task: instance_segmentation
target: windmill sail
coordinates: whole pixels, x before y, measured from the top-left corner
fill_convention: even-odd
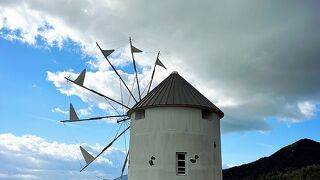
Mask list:
[[[161,62],[159,58],[158,57],[155,64],[160,66],[164,68],[165,69],[167,69],[163,63]]]
[[[130,109],[129,107],[111,98],[96,91],[81,85],[77,84],[79,86],[92,92],[102,97],[112,101],[128,109]],[[76,84],[75,82],[66,77],[65,78],[65,79]]]
[[[83,86],[84,81],[85,77],[86,69],[84,69],[76,79],[77,80],[74,80],[75,83],[79,85]]]
[[[107,54],[104,53],[104,49],[103,51],[97,42],[96,43],[97,45],[100,50],[103,54],[110,65],[116,74],[120,79],[125,86],[128,91],[132,97],[135,101],[136,103],[137,101],[136,99],[130,90],[127,85],[121,77],[115,68],[109,60]],[[111,52],[111,50],[108,51]],[[109,56],[111,54],[110,52]]]
[[[136,63],[134,57],[134,55],[132,54],[137,53],[143,52],[141,50],[133,46],[132,43],[131,37],[129,37],[129,40],[131,48],[131,52],[133,63],[135,73],[135,77],[137,82],[137,86],[138,90],[139,98],[141,101],[141,95],[140,90],[138,77],[137,72]]]
[[[164,65],[160,60],[159,58],[160,52],[160,50],[157,55],[155,64],[153,70],[151,77],[151,78],[148,89],[147,94],[151,91],[150,90],[154,76],[156,67],[158,65],[166,69],[167,69]]]
[[[90,164],[95,158],[89,153],[81,146],[80,145],[80,149],[83,156],[86,162],[86,164]]]
[[[131,96],[137,104],[138,102],[133,93],[132,93],[135,87],[135,83],[137,83],[137,87],[139,96],[139,100],[141,100],[141,95],[138,74],[138,67],[134,56],[137,55],[134,53],[140,53],[144,51],[132,45],[131,37],[129,39],[130,43],[130,47],[132,58],[132,62],[134,70],[135,76],[131,90],[129,88],[126,83],[122,78],[117,70],[110,61],[109,58],[110,55],[113,59],[117,57],[111,55],[115,52],[115,49],[102,49],[97,42],[96,44],[99,49],[115,73],[119,78],[121,80],[120,84],[121,92],[121,102],[111,98],[99,92],[89,88],[84,85],[84,81],[86,77],[86,69],[83,69],[80,74],[78,74],[76,78],[69,79],[69,77],[65,77],[66,80],[97,95],[102,97],[107,100],[112,107],[117,111],[109,101],[109,100],[129,110],[132,109],[129,107],[130,103]],[[89,165],[93,163],[119,139],[130,129],[130,122],[125,129],[119,134],[119,129],[117,133],[115,138],[96,155],[92,152],[88,151],[83,147],[79,146],[81,153],[86,164],[84,165],[80,164],[81,168],[80,172],[86,169]],[[69,119],[63,120],[59,122],[71,122],[73,123],[77,122],[81,122],[104,119],[113,118],[119,123],[127,121],[131,119],[125,112],[121,115],[113,115],[85,118],[80,119],[74,107],[72,103],[70,103],[69,114]],[[128,105],[123,104],[122,89],[122,83],[131,95],[128,101]],[[149,88],[150,89],[156,66],[160,66],[166,69],[166,66],[160,61],[159,56],[160,52],[159,52],[155,62],[152,77]],[[121,180],[123,177],[123,175],[129,163],[129,151],[128,149],[121,171]],[[144,93],[148,86],[146,86],[142,93]],[[99,175],[95,177],[100,178]],[[88,81],[88,79],[85,80]]]
[[[102,53],[105,54],[103,55],[107,57],[115,51],[116,50],[113,49],[109,50],[102,50]]]
[[[114,140],[109,143],[97,156],[96,155],[92,161],[87,161],[90,163],[87,163],[87,165],[83,167],[80,171],[81,172],[86,168],[96,159],[104,152],[110,147],[111,147],[113,143],[127,131],[130,127],[129,125],[125,130],[116,137],[115,136]]]
[[[70,121],[78,121],[79,119],[76,113],[72,104],[70,102],[69,116]]]
[[[131,49],[132,53],[139,53],[143,52],[143,51],[137,48],[132,45],[131,44]]]

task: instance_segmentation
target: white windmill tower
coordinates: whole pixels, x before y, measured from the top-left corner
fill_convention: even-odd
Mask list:
[[[161,180],[222,180],[220,128],[220,119],[224,116],[223,112],[205,97],[176,72],[172,73],[149,93],[157,64],[165,69],[165,67],[159,59],[159,52],[157,56],[150,82],[147,86],[148,90],[145,97],[141,97],[140,87],[138,79],[134,54],[142,51],[133,46],[130,39],[131,52],[139,97],[140,98],[136,98],[107,57],[115,50],[104,50],[97,44],[102,53],[112,68],[126,88],[128,92],[135,102],[134,106],[130,108],[125,104],[100,93],[83,85],[85,77],[85,70],[74,80],[67,78],[67,80],[104,98],[127,109],[127,113],[86,119],[79,119],[72,104],[70,104],[70,119],[60,122],[75,122],[91,120],[96,120],[108,118],[117,118],[119,124],[130,120],[130,125],[122,132],[96,156],[94,157],[82,147],[79,147],[84,157],[86,164],[80,171],[82,171],[104,152],[120,137],[130,128],[130,146],[121,173],[121,179],[128,160],[129,164],[129,180],[140,180],[144,179]]]
[[[131,119],[130,146],[129,180],[139,180],[143,179],[162,180],[178,180],[182,179],[189,180],[222,180],[220,130],[220,119],[224,116],[223,112],[212,103],[176,72],[172,72],[168,77],[149,93],[139,102],[129,110],[127,114]]]

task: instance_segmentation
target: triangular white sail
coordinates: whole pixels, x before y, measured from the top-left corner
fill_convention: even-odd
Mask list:
[[[159,58],[158,57],[155,64],[160,66],[164,68],[165,69],[167,69],[163,63],[161,62]]]
[[[70,103],[69,115],[69,119],[72,121],[74,121],[79,120],[79,119],[76,113],[72,104]]]
[[[107,57],[115,51],[114,49],[109,49],[111,50],[102,50],[102,53],[105,54],[103,55]]]
[[[80,145],[80,149],[83,156],[85,160],[86,164],[90,164],[94,159],[94,157],[89,153],[81,146]]]
[[[85,77],[86,69],[84,69],[76,79],[77,80],[74,80],[75,83],[81,86],[83,86],[84,81]]]
[[[143,51],[137,48],[132,45],[131,44],[131,49],[132,53],[139,53]]]

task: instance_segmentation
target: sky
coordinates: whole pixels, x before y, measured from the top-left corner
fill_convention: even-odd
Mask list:
[[[320,5],[319,1],[214,1],[168,0],[158,1],[136,0],[120,0],[46,1],[32,0],[20,1],[2,0],[0,4],[0,81],[2,85],[0,92],[0,111],[1,115],[0,138],[0,179],[110,179],[119,176],[128,146],[128,133],[104,153],[102,157],[84,172],[78,172],[84,163],[79,148],[80,144],[91,153],[96,154],[118,134],[127,124],[118,124],[113,120],[109,120],[64,124],[58,122],[68,118],[69,103],[73,104],[80,118],[85,118],[120,113],[124,110],[113,103],[114,108],[105,100],[66,81],[64,77],[75,79],[83,69],[88,69],[84,85],[120,101],[123,93],[123,102],[128,102],[129,94],[121,87],[118,79],[96,46],[96,41],[105,49],[115,49],[110,59],[126,82],[132,86],[134,77],[129,46],[129,35],[133,40],[133,44],[144,52],[135,55],[138,68],[139,80],[142,90],[148,84],[157,53],[161,51],[160,58],[168,70],[157,67],[153,88],[173,71],[177,71],[226,114],[221,121],[222,137],[222,163],[225,168],[247,163],[272,154],[280,148],[303,138],[309,138],[320,142],[320,121],[320,82],[319,78],[320,68],[320,38],[318,31],[320,24],[318,9]],[[137,88],[133,91],[137,98]],[[134,105],[132,99],[128,105]]]

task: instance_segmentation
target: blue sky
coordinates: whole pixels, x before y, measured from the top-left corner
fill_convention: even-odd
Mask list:
[[[85,67],[88,71],[86,85],[120,100],[119,91],[119,82],[95,45],[97,40],[103,48],[117,48],[115,55],[111,59],[128,83],[132,85],[133,73],[128,46],[128,36],[132,35],[134,44],[145,52],[137,56],[141,86],[145,87],[149,80],[152,66],[158,49],[162,51],[161,59],[168,68],[167,72],[158,67],[154,85],[162,81],[171,71],[176,70],[192,84],[224,111],[226,115],[222,120],[222,151],[224,168],[250,162],[273,153],[280,148],[304,137],[319,141],[320,122],[319,109],[320,105],[319,82],[320,65],[318,61],[320,55],[318,51],[320,40],[317,34],[319,16],[315,8],[319,3],[282,2],[258,3],[199,3],[195,9],[192,2],[186,2],[185,9],[192,9],[196,13],[192,16],[179,8],[179,4],[165,1],[154,5],[144,1],[134,4],[128,1],[97,1],[93,4],[89,0],[75,5],[72,1],[61,8],[58,1],[49,5],[34,1],[24,2],[20,4],[5,1],[0,3],[0,81],[2,85],[0,92],[2,121],[0,128],[0,160],[7,163],[4,170],[0,170],[0,179],[41,179],[45,177],[51,179],[75,179],[110,178],[118,176],[124,159],[126,147],[124,139],[120,139],[99,161],[82,174],[78,172],[80,168],[79,162],[83,162],[78,146],[81,144],[95,154],[114,137],[120,125],[107,121],[86,122],[69,125],[63,125],[57,121],[68,118],[69,102],[73,104],[82,118],[115,113],[109,104],[101,98],[66,83],[64,76],[76,77]],[[153,10],[142,13],[140,3],[148,5]],[[166,7],[168,12],[161,15],[155,7]],[[258,10],[254,12],[246,12],[246,8]],[[137,12],[133,16],[129,6]],[[124,17],[132,15],[130,21]],[[68,175],[61,178],[61,172]],[[163,25],[154,24],[155,20]],[[124,91],[124,98],[129,96]]]
[[[1,81],[8,85],[1,92],[2,103],[1,103],[3,119],[7,119],[2,124],[0,131],[1,134],[12,134],[19,137],[26,135],[31,135],[43,138],[48,142],[52,142],[56,141],[62,144],[77,144],[85,143],[93,145],[98,144],[102,146],[110,142],[113,138],[119,126],[111,123],[100,122],[94,123],[81,123],[75,126],[63,125],[60,120],[68,119],[68,115],[52,111],[56,108],[60,108],[64,111],[68,111],[70,101],[71,102],[81,107],[86,107],[88,106],[76,97],[70,97],[70,99],[58,92],[52,83],[47,80],[47,71],[59,71],[72,68],[85,63],[80,63],[86,60],[79,50],[75,48],[78,52],[73,51],[67,47],[63,50],[56,47],[49,48],[43,47],[35,47],[16,41],[9,41],[1,38],[1,46],[3,47],[1,51]],[[116,172],[109,173],[115,176],[119,173],[119,166],[121,166],[124,156],[122,151],[126,150],[124,139],[120,139],[118,143],[115,143],[115,147],[118,147],[121,151],[114,151],[115,154],[120,153],[119,157],[115,158],[116,167],[109,167]],[[66,170],[71,170],[80,170],[79,160],[68,166]],[[96,110],[98,115],[105,115],[106,112]],[[94,173],[93,175],[83,177],[88,178],[95,177]],[[70,43],[65,45],[70,47],[74,44]],[[54,174],[51,178],[57,178]],[[102,164],[98,169],[103,168]],[[108,177],[106,174],[101,177]],[[75,155],[80,149],[76,150]],[[96,173],[97,177],[100,174]],[[57,174],[59,169],[57,168]]]

